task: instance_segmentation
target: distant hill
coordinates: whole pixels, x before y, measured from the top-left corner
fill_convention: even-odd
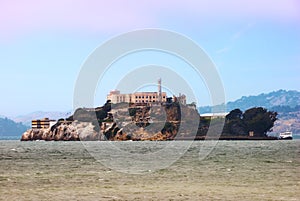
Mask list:
[[[5,137],[14,136],[21,136],[28,128],[28,126],[26,126],[21,123],[17,123],[10,119],[6,118],[0,118],[0,136],[1,138]]]
[[[264,93],[254,96],[244,96],[239,99],[235,101],[229,102],[226,104],[226,108],[227,112],[229,112],[234,109],[238,108],[244,111],[250,108],[260,106],[265,108],[270,109],[274,108],[278,106],[288,106],[291,108],[293,108],[300,104],[300,92],[293,90],[285,91],[287,90],[279,90],[272,92],[268,93]],[[200,114],[201,113],[210,113],[211,111],[211,107],[209,106],[205,106],[203,107],[199,107]]]
[[[291,131],[295,134],[300,134],[300,105],[299,105],[295,107],[283,106],[276,106],[270,109],[273,111],[279,112],[277,117],[279,119],[276,121],[273,129],[274,133],[277,133],[285,131]]]
[[[3,116],[0,116],[0,137],[5,140],[7,136],[8,138],[6,139],[11,139],[8,137],[13,136],[18,136],[18,139],[27,129],[31,127],[31,120],[36,119],[41,119],[47,117],[51,119],[57,120],[61,118],[66,118],[70,116],[72,111],[68,112],[50,112],[36,111],[38,112],[33,112],[26,115],[22,115],[8,118]]]
[[[65,112],[60,112],[54,111],[56,112],[52,112],[36,111],[38,112],[33,112],[28,114],[14,117],[12,117],[10,118],[16,122],[20,122],[27,126],[30,126],[31,124],[31,120],[36,119],[41,119],[46,117],[50,119],[57,120],[61,118],[66,118],[70,116],[71,115],[71,111]]]
[[[263,93],[256,96],[245,96],[235,101],[229,102],[226,104],[226,108],[227,112],[229,112],[234,109],[238,108],[243,111],[253,107],[263,107],[269,110],[278,112],[278,120],[276,121],[273,129],[274,133],[277,133],[289,130],[296,134],[300,134],[300,92],[292,90],[287,91],[285,90],[280,90],[268,93]],[[198,107],[200,114],[209,113],[212,111],[210,106]]]

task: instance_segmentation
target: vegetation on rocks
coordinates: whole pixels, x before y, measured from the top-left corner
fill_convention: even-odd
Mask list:
[[[221,136],[249,136],[249,133],[252,132],[254,137],[267,137],[267,133],[271,131],[277,118],[277,112],[269,111],[267,109],[260,107],[254,107],[243,112],[239,109],[235,109],[230,112],[225,118],[225,122],[223,130]],[[199,125],[198,136],[204,135],[208,132],[209,127],[215,124],[218,124],[219,119],[202,118]]]

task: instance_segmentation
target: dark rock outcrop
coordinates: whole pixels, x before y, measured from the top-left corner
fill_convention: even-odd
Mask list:
[[[30,129],[24,133],[21,140],[23,141],[34,140],[56,140],[54,141],[63,140],[68,141],[75,140],[112,140],[117,141],[122,140],[171,140],[175,138],[178,133],[182,121],[187,122],[186,119],[194,119],[197,124],[192,126],[196,129],[198,125],[199,115],[196,109],[188,106],[180,106],[177,102],[170,104],[160,104],[140,106],[131,105],[129,108],[127,104],[119,104],[111,106],[112,105],[108,102],[102,107],[88,109],[84,108],[77,109],[73,115],[65,120],[61,119],[55,125],[50,128],[44,129]],[[188,133],[193,133],[189,130],[191,126],[185,126],[185,132],[180,134],[182,138]],[[184,115],[181,114],[183,111]]]

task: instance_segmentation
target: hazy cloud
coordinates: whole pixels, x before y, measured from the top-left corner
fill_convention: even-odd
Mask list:
[[[237,40],[238,39],[253,27],[255,26],[255,23],[249,23],[240,30],[233,35],[231,39],[233,40]]]
[[[231,48],[229,47],[226,47],[222,48],[216,51],[217,54],[220,54],[225,53],[229,51],[230,51]]]
[[[249,18],[278,20],[282,22],[295,22],[299,24],[300,20],[300,3],[296,0],[266,0],[262,1],[258,0],[246,0],[242,1],[230,0],[219,1],[215,0],[209,1],[203,1],[189,0],[185,1],[173,0],[158,1],[158,0],[149,1],[143,0],[139,1],[129,0],[125,1],[119,0],[104,1],[92,0],[87,1],[81,0],[54,0],[50,1],[30,0],[13,0],[9,1],[0,1],[0,36],[5,37],[11,37],[29,32],[35,32],[41,30],[61,30],[109,33],[114,32],[126,31],[139,28],[159,27],[161,22],[167,19],[175,21],[183,17],[188,17],[191,21],[199,19],[206,19],[207,23],[213,20],[224,20],[233,21],[237,19],[247,19]],[[239,33],[234,37],[239,37]]]

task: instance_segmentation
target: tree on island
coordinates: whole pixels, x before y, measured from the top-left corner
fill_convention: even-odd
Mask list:
[[[245,111],[243,115],[243,121],[245,125],[245,128],[247,132],[253,131],[254,135],[263,136],[267,136],[267,132],[272,131],[272,129],[274,125],[274,123],[277,119],[277,112],[269,111],[267,109],[260,107],[256,107],[258,108],[252,108]]]
[[[226,116],[225,123],[223,130],[222,135],[226,136],[230,135],[239,136],[247,136],[248,134],[247,129],[246,131],[246,126],[243,120],[243,112],[239,109],[234,109]]]
[[[245,136],[249,135],[249,132],[253,131],[255,137],[256,136],[261,137],[265,137],[267,136],[267,132],[271,131],[271,130],[274,125],[274,123],[277,119],[277,112],[269,111],[267,109],[260,107],[257,107],[246,110],[244,113],[241,110],[237,109],[231,111],[226,117],[225,123],[222,135],[234,135]]]

